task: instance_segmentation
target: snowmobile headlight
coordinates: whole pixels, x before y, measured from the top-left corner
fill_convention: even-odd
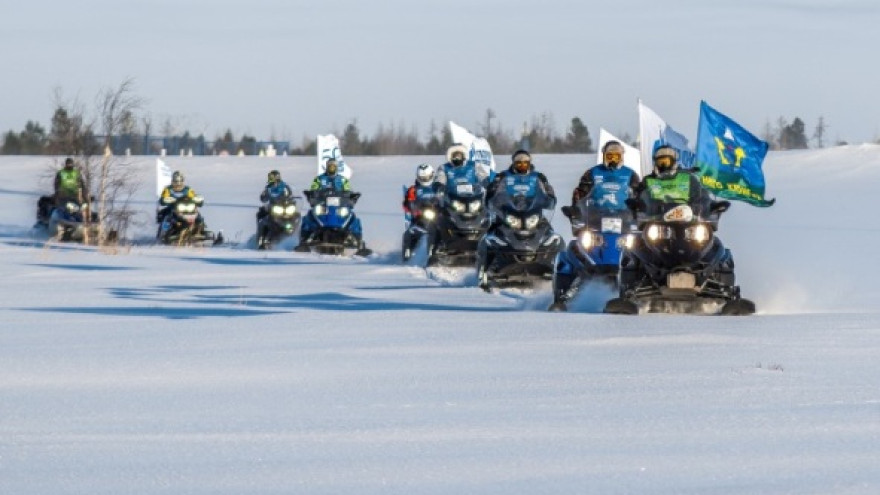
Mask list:
[[[518,229],[522,229],[522,219],[514,215],[509,214],[505,216],[505,221],[511,228]]]
[[[273,215],[279,216],[284,214],[284,207],[281,205],[273,205],[271,210]]]
[[[295,215],[296,211],[296,206],[294,205],[287,205],[284,209],[284,213],[289,216]]]
[[[627,234],[618,238],[617,242],[617,246],[622,249],[630,250],[634,247],[636,240],[636,235],[632,234]]]
[[[195,212],[197,206],[193,203],[177,203],[177,211],[183,214]]]
[[[667,239],[671,237],[671,233],[669,228],[661,225],[655,224],[650,224],[647,228],[645,232],[647,239],[652,242],[657,242],[661,240]]]
[[[422,214],[423,218],[429,221],[433,221],[436,217],[436,212],[432,209],[425,209]]]
[[[462,202],[457,200],[453,200],[451,203],[452,209],[459,213],[466,211],[466,205]]]
[[[706,242],[710,239],[712,234],[710,230],[705,224],[699,224],[691,227],[688,227],[685,231],[685,236],[687,240],[693,241],[699,244],[702,244]]]
[[[602,241],[601,237],[600,237],[589,231],[583,231],[578,235],[578,239],[581,247],[585,250],[589,250],[600,245]]]
[[[478,212],[482,206],[482,202],[479,200],[474,200],[469,203],[468,207],[470,212]]]
[[[347,207],[339,207],[337,211],[337,215],[340,217],[344,218],[348,216],[351,210]]]
[[[316,216],[324,215],[326,211],[326,207],[323,205],[318,204],[314,208],[314,212]]]
[[[528,217],[527,216],[525,223],[525,228],[530,230],[535,228],[538,224],[540,220],[540,219],[539,215],[532,215]]]

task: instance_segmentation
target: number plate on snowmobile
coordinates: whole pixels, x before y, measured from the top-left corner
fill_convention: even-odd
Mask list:
[[[326,205],[329,206],[338,207],[340,204],[340,197],[336,196],[326,197]]]
[[[667,286],[671,289],[695,289],[696,283],[696,278],[694,274],[686,272],[676,272],[668,275],[667,278]]]
[[[601,231],[604,233],[616,233],[618,234],[622,232],[622,222],[623,222],[621,218],[607,217],[603,217],[601,220]]]
[[[460,184],[456,185],[456,191],[458,195],[472,194],[473,192],[473,185],[471,184]]]

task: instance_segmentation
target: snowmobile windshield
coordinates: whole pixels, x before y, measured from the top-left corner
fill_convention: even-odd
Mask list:
[[[448,186],[446,192],[447,199],[468,200],[476,198],[482,199],[485,191],[481,184],[470,182],[464,179],[457,179],[456,181]]]
[[[546,194],[542,188],[538,187],[530,191],[511,191],[507,189],[503,189],[499,191],[492,197],[491,204],[492,208],[496,211],[504,213],[512,213],[520,215],[531,214],[537,214],[547,217],[551,217],[555,203],[551,197]]]
[[[610,208],[606,206],[600,206],[591,198],[588,195],[577,202],[578,215],[574,217],[572,223],[578,227],[586,226],[595,229],[602,228],[603,222],[608,223],[612,219],[620,219],[620,224],[628,224],[632,222],[633,218],[632,212],[628,208],[622,209]]]

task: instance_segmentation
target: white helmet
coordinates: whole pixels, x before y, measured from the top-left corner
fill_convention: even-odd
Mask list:
[[[419,184],[423,186],[427,186],[431,185],[434,181],[435,175],[435,171],[433,166],[429,164],[420,164],[417,168],[416,179]]]

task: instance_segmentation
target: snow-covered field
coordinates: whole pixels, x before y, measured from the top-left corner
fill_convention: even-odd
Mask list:
[[[137,197],[144,224],[130,233],[136,244],[113,255],[77,245],[49,245],[31,231],[37,197],[51,188],[44,175],[54,160],[46,157],[1,157],[0,224],[0,494],[480,493],[880,494],[880,265],[876,257],[880,236],[875,205],[880,178],[880,146],[865,145],[769,154],[764,167],[773,208],[759,209],[738,202],[721,221],[721,236],[734,253],[743,294],[757,302],[759,313],[751,317],[609,316],[600,312],[609,293],[588,286],[569,313],[546,313],[550,291],[482,293],[471,270],[431,272],[396,262],[403,225],[399,195],[420,161],[438,163],[441,157],[349,157],[367,244],[377,253],[365,260],[251,249],[258,196],[268,171],[275,168],[299,191],[314,174],[314,158],[167,158],[207,200],[203,212],[210,227],[223,230],[231,244],[218,248],[182,249],[151,246],[155,158],[134,158],[144,183]],[[536,156],[564,203],[592,155]],[[567,239],[571,231],[559,213],[553,223]]]

